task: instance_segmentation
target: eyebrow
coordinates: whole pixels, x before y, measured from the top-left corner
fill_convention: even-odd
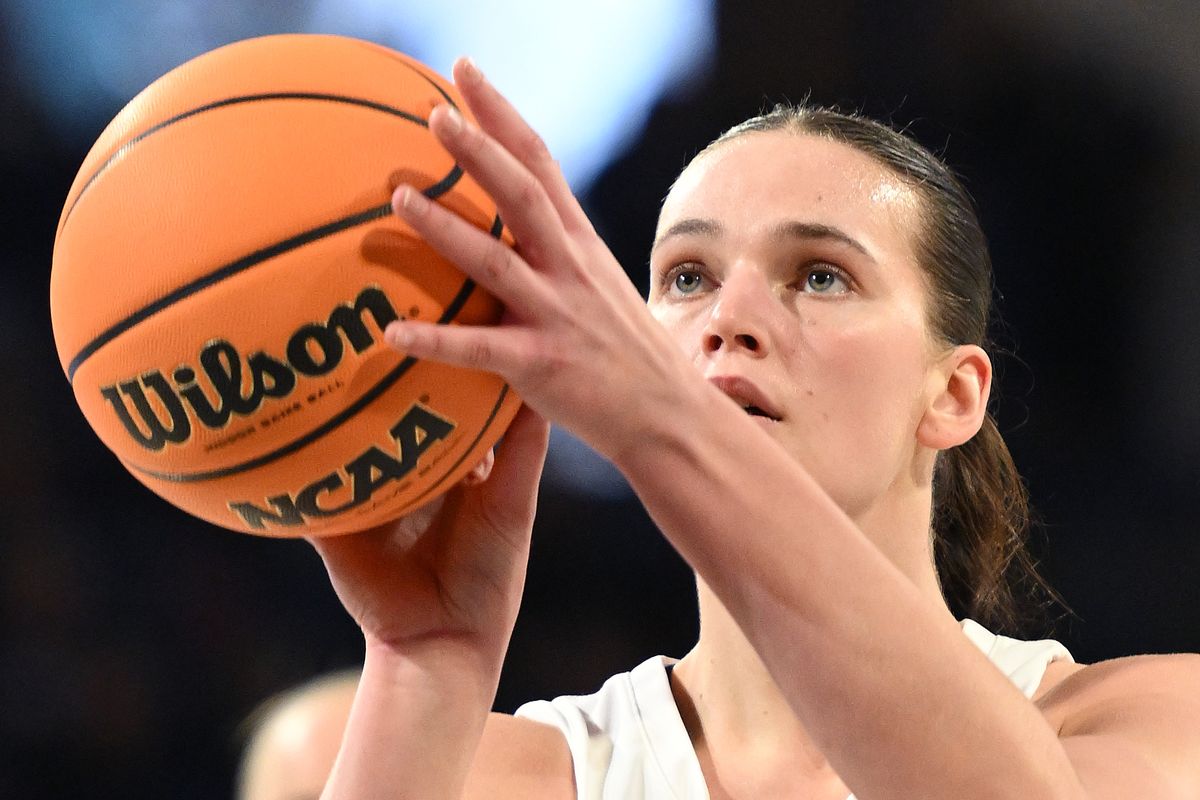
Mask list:
[[[686,218],[675,223],[654,240],[651,249],[652,251],[658,248],[664,241],[678,236],[699,235],[711,238],[716,238],[722,235],[724,230],[723,226],[714,220],[698,218]]]
[[[786,221],[776,226],[772,233],[774,237],[780,239],[791,238],[832,240],[848,246],[870,259],[875,260],[871,253],[856,239],[837,227],[823,224],[798,221]]]
[[[778,224],[771,231],[771,237],[778,240],[789,239],[821,239],[835,241],[850,247],[873,261],[874,257],[859,241],[837,227],[819,223],[806,222],[797,220],[788,220]],[[665,241],[676,236],[697,235],[712,238],[720,237],[724,232],[724,227],[716,220],[704,218],[686,218],[673,224],[654,241],[651,250],[655,250]]]

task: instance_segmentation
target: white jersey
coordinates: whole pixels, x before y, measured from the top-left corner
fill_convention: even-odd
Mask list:
[[[515,715],[548,724],[563,732],[572,756],[578,800],[706,800],[709,796],[701,768],[671,692],[666,666],[674,661],[660,656],[649,659],[629,672],[610,677],[596,694],[584,696],[564,696],[548,701],[525,703]],[[1033,697],[1050,662],[1074,660],[1062,644],[1052,640],[1026,641],[995,635],[970,619],[962,622],[963,633],[1028,697]]]

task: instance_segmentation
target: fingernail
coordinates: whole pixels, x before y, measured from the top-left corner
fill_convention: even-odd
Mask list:
[[[412,343],[412,332],[403,323],[397,322],[391,322],[385,330],[385,337],[389,344],[394,347],[400,349],[405,349]]]
[[[445,129],[452,134],[458,134],[462,128],[462,117],[458,110],[452,106],[447,105],[445,113]]]
[[[400,201],[403,208],[410,213],[422,213],[428,208],[428,201],[424,195],[411,186],[404,186],[401,190]]]
[[[463,75],[472,81],[477,83],[483,81],[483,74],[471,57],[465,57],[463,60]]]

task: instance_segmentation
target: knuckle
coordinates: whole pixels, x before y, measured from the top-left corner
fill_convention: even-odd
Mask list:
[[[480,368],[490,365],[492,358],[492,351],[488,342],[484,339],[475,339],[466,344],[463,354],[463,359],[469,366]]]
[[[569,366],[568,360],[558,347],[541,344],[530,347],[526,356],[522,361],[524,369],[521,377],[524,382],[540,385],[546,383]]]
[[[534,239],[531,238],[527,240],[518,240],[516,244],[516,250],[525,261],[530,264],[538,264],[542,262],[542,250]]]
[[[487,141],[486,135],[483,132],[472,125],[467,125],[461,134],[462,152],[474,161],[480,154],[486,145]]]
[[[548,377],[556,374],[560,374],[574,366],[569,358],[560,350],[555,349],[545,353],[542,360],[542,367],[541,371],[544,377]]]
[[[514,193],[514,198],[520,208],[525,209],[533,208],[540,203],[543,194],[541,184],[532,174],[525,173],[522,178]]]
[[[539,134],[532,130],[527,130],[521,140],[521,152],[523,156],[532,162],[552,161],[549,150],[544,140]]]
[[[421,351],[424,357],[435,361],[439,360],[444,356],[445,350],[445,346],[441,336],[431,336],[425,338],[422,344]]]
[[[490,283],[495,284],[504,278],[510,267],[511,252],[507,245],[497,239],[490,239],[482,255],[480,267],[483,278]]]

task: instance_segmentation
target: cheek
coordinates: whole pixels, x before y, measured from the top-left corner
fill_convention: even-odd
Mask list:
[[[881,402],[909,394],[903,387],[916,387],[922,384],[926,358],[926,347],[922,327],[905,319],[881,318],[863,314],[849,314],[837,319],[821,319],[814,315],[800,324],[799,335],[791,342],[781,343],[789,349],[786,360],[800,367],[800,374],[825,375],[825,389],[840,395],[848,395]]]
[[[915,431],[914,411],[923,390],[925,374],[925,347],[920,331],[889,328],[862,336],[846,337],[836,368],[842,392],[841,400],[847,409],[857,409],[857,425],[887,439],[912,435]]]
[[[816,437],[817,457],[829,473],[830,479],[849,483],[842,488],[851,495],[872,495],[888,483],[910,458],[920,414],[926,363],[924,340],[920,330],[896,326],[871,325],[850,329],[844,327],[827,331],[824,336],[807,336],[799,361],[806,361],[812,367],[801,371],[797,381],[800,406],[809,408],[808,421],[824,429],[826,435]]]
[[[685,354],[694,359],[700,356],[699,348],[703,327],[703,320],[700,315],[683,307],[664,304],[660,305],[650,303],[648,307],[653,317],[668,333]]]

